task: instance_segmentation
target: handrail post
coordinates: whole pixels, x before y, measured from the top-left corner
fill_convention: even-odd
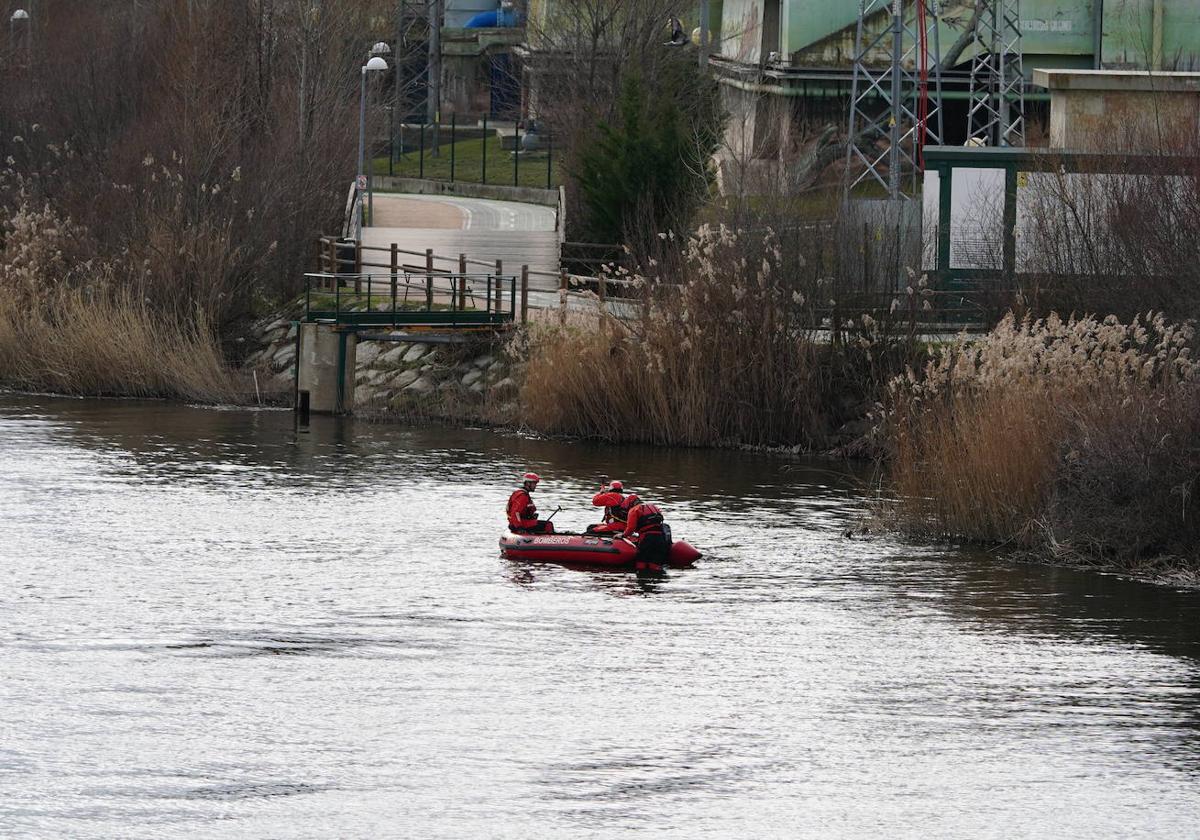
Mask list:
[[[391,243],[390,278],[391,306],[393,328],[397,323],[397,285],[399,262],[398,243]]]
[[[422,122],[419,135],[419,178],[424,179],[425,157],[425,123]]]
[[[520,290],[521,298],[520,319],[522,324],[527,323],[528,319],[529,276],[529,265],[523,265],[521,275],[521,288]]]
[[[433,306],[433,281],[434,259],[434,253],[432,248],[426,248],[426,295],[427,311],[432,312]]]
[[[331,237],[328,241],[329,249],[329,258],[331,265],[330,272],[332,285],[336,286],[338,282],[339,269],[336,238]]]
[[[451,141],[450,182],[455,183],[456,167],[456,147],[457,143],[456,134],[457,130],[456,121],[456,113],[451,113]]]
[[[355,276],[354,285],[354,289],[356,295],[361,293],[362,253],[362,244],[361,239],[355,241],[355,255],[354,272]]]
[[[497,318],[502,314],[503,306],[503,261],[497,258],[495,267],[496,275],[496,286],[495,290],[496,294],[495,311]]]
[[[485,314],[490,316],[492,303],[492,276],[490,273],[487,277],[487,281],[485,297]]]
[[[457,303],[459,309],[465,311],[466,307],[466,300],[467,278],[468,270],[466,253],[459,253],[459,279],[456,285]]]
[[[513,187],[519,186],[519,170],[520,148],[520,138],[518,125],[514,123],[514,149],[513,153],[514,165],[514,172]]]
[[[560,326],[565,326],[566,320],[568,291],[569,277],[566,268],[561,268],[560,273],[559,306],[559,318]]]

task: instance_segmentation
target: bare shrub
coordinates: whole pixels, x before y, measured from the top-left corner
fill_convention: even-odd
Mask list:
[[[166,317],[200,308],[230,351],[235,337],[259,312],[298,290],[317,234],[328,231],[339,217],[346,184],[352,176],[358,97],[358,67],[371,42],[386,32],[388,4],[370,1],[342,7],[291,0],[229,4],[181,2],[122,4],[102,0],[84,5],[42,0],[40,34],[54,49],[32,51],[29,64],[0,78],[0,160],[8,160],[11,172],[0,186],[0,203],[12,209],[30,199],[35,207],[46,204],[90,233],[84,258],[112,263],[125,275],[144,274],[154,281],[142,285],[150,307]]]
[[[912,372],[893,383],[887,418],[890,475],[896,498],[887,507],[911,529],[928,534],[987,541],[1014,541],[1026,545],[1047,545],[1128,560],[1167,544],[1197,546],[1192,524],[1183,525],[1191,490],[1186,475],[1196,462],[1193,426],[1184,406],[1193,406],[1200,367],[1192,357],[1193,329],[1154,315],[1122,323],[1113,318],[1018,320],[1010,315],[987,337],[969,345],[965,340],[937,351],[920,373]],[[1162,485],[1151,489],[1155,462],[1162,466]],[[1146,527],[1123,525],[1128,515],[1146,518]],[[1146,538],[1155,529],[1161,537],[1157,542]]]
[[[1177,137],[1147,154],[1116,156],[1084,164],[1080,171],[1050,159],[1044,170],[1027,174],[1027,187],[1019,191],[1018,270],[1027,279],[1026,299],[1037,312],[1110,312],[1127,321],[1140,311],[1162,311],[1177,319],[1200,318],[1200,178],[1200,142],[1194,137]]]
[[[1200,572],[1200,510],[1195,496],[1200,489],[1200,393],[1193,387],[1158,391],[1143,399],[1111,402],[1100,411],[1072,417],[1045,518],[1047,540],[1058,557],[1089,562],[1113,562],[1135,566],[1161,556],[1180,557]]]

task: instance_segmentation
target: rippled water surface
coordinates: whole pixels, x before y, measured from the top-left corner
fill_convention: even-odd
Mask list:
[[[547,443],[483,431],[422,430],[326,421],[295,435],[290,414],[0,395],[0,837],[628,837],[1196,837],[1200,828],[1200,595],[887,539],[847,540],[841,535],[864,508],[853,482],[824,464],[753,455]],[[505,562],[495,547],[512,476],[529,466],[544,475],[538,501],[565,525],[584,525],[598,474],[620,476],[664,504],[675,531],[707,553],[698,568],[643,587],[630,575]]]

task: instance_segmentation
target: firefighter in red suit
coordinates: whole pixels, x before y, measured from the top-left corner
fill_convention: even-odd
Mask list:
[[[554,533],[551,521],[537,519],[537,510],[532,500],[531,494],[541,480],[537,474],[529,472],[523,475],[522,486],[513,492],[508,501],[506,509],[509,527],[512,532],[537,533]]]
[[[605,508],[604,523],[592,525],[587,528],[588,533],[599,534],[622,534],[625,529],[629,510],[639,502],[638,495],[631,493],[625,496],[622,481],[614,481],[603,485],[600,493],[593,497],[593,505]]]
[[[623,536],[638,546],[638,550],[635,561],[635,567],[637,572],[656,574],[661,573],[667,565],[671,544],[669,527],[664,521],[662,512],[656,505],[642,502],[636,505],[628,511],[628,517]]]

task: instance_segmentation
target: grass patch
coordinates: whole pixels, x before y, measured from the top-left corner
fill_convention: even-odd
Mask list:
[[[550,160],[550,154],[544,151],[521,153],[519,167],[514,178],[514,158],[512,152],[502,150],[500,138],[491,135],[486,142],[486,173],[485,168],[485,144],[483,139],[462,140],[454,144],[442,143],[440,157],[433,157],[429,148],[424,150],[423,178],[451,181],[453,160],[453,181],[539,188],[555,188],[564,182],[558,159]],[[421,154],[419,150],[402,154],[392,163],[389,172],[389,158],[385,156],[373,159],[373,171],[376,176],[422,177]]]
[[[813,187],[798,194],[785,196],[769,195],[717,196],[700,211],[698,222],[715,224],[728,219],[741,203],[742,210],[754,215],[783,213],[792,221],[819,221],[835,219],[838,215],[843,199],[843,187],[839,184],[826,184]],[[859,183],[852,192],[852,198],[862,200],[887,198],[887,191],[875,181]],[[913,199],[920,199],[919,189]]]

